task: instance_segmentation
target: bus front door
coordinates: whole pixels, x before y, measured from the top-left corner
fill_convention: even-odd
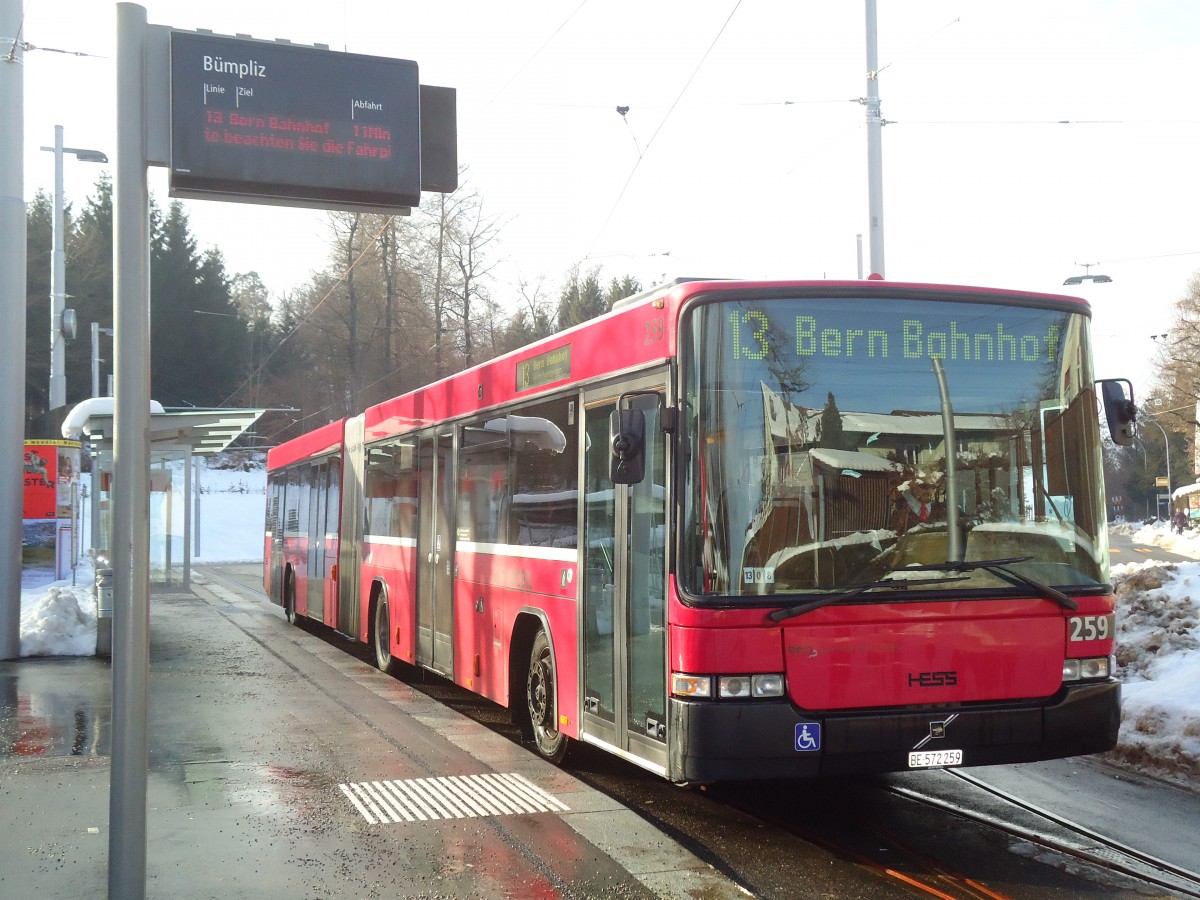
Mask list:
[[[454,675],[452,584],[453,548],[451,531],[453,494],[453,434],[422,435],[418,446],[419,472],[419,542],[417,550],[419,565],[417,584],[417,663],[449,677]]]
[[[639,395],[630,400],[646,414],[646,478],[637,485],[614,485],[609,478],[610,441],[609,418],[615,407],[615,392],[611,390],[585,397],[585,497],[582,589],[581,593],[583,649],[582,731],[585,739],[609,746],[656,769],[665,769],[667,762],[665,590],[666,586],[666,496],[669,476],[665,435],[659,426],[659,397],[653,394]],[[659,378],[621,386],[621,390],[665,390],[663,382]]]

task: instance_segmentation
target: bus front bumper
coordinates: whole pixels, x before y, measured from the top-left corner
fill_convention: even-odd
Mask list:
[[[910,770],[910,752],[953,750],[962,751],[962,766],[973,766],[1025,762],[1102,752],[1115,747],[1120,720],[1120,683],[1112,680],[1067,686],[1045,703],[984,704],[915,712],[868,712],[807,715],[787,701],[705,701],[669,699],[669,713],[672,732],[669,771],[671,781],[699,783],[753,779],[794,778]]]

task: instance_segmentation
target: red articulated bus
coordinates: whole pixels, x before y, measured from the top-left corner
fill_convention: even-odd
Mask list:
[[[679,281],[620,302],[611,313],[283,444],[270,452],[264,576],[271,601],[373,647],[380,669],[421,666],[509,708],[541,756],[560,762],[572,740],[599,746],[679,783],[1033,761],[1110,749],[1118,731],[1120,688],[1113,675],[1114,601],[1109,572],[1099,413],[1103,409],[1115,440],[1129,441],[1133,404],[1121,382],[1093,380],[1087,304],[1076,298],[975,288],[877,282]]]

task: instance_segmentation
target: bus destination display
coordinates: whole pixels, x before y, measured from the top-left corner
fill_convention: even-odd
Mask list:
[[[171,195],[328,207],[398,209],[419,205],[421,184],[420,89],[416,62],[345,53],[288,44],[177,31],[171,33]]]

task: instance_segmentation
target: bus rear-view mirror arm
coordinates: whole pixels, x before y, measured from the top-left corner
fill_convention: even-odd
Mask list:
[[[1134,401],[1132,383],[1127,379],[1103,379],[1096,382],[1100,385],[1105,413],[1111,437],[1115,444],[1125,446],[1132,444],[1134,437],[1134,425],[1136,418],[1136,406]],[[1128,397],[1123,386],[1128,387]]]
[[[665,408],[662,393],[652,390],[623,392],[618,399],[617,406],[610,416],[610,480],[614,484],[639,484],[645,477],[645,459],[646,418],[643,410],[630,407],[622,408],[628,398],[641,395],[654,396],[659,402],[658,418],[661,429],[666,432],[673,432],[675,425],[675,410]]]

